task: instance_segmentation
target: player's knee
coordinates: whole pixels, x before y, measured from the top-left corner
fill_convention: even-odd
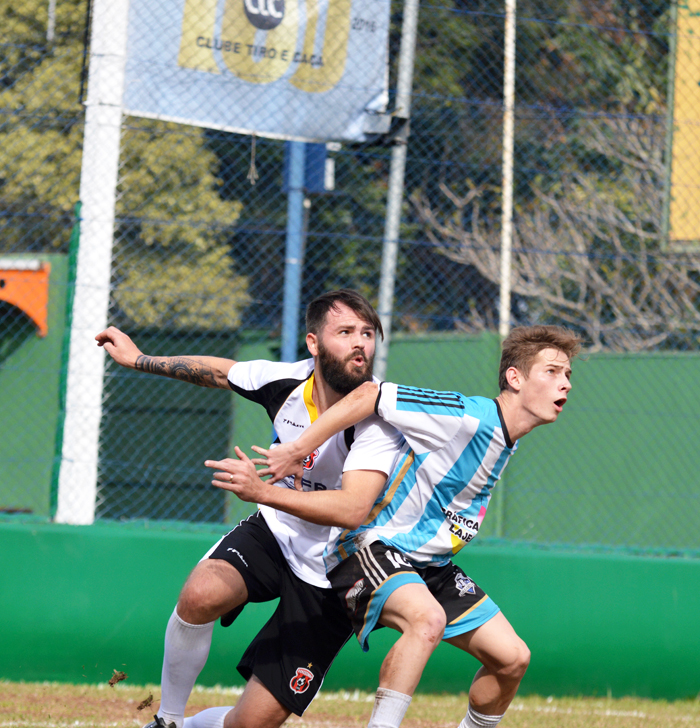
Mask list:
[[[513,682],[520,682],[525,674],[530,662],[531,653],[528,647],[524,641],[518,638],[512,647],[510,659],[499,671],[501,676]]]
[[[207,589],[205,585],[197,582],[188,581],[181,592],[177,605],[177,614],[184,621],[191,624],[198,624],[215,620],[219,615],[216,614],[219,610],[211,592]]]
[[[436,603],[435,605],[425,606],[419,609],[411,618],[411,626],[413,630],[427,645],[433,649],[439,644],[443,637],[446,624],[446,618],[444,610]]]
[[[177,614],[186,622],[197,624],[212,621],[244,602],[246,597],[231,579],[228,570],[234,570],[230,565],[212,561],[200,563],[193,571],[183,587],[177,605]]]

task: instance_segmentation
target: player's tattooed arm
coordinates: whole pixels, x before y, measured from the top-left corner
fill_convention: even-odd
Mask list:
[[[117,364],[125,367],[172,378],[209,388],[229,388],[228,374],[235,361],[225,358],[206,356],[153,357],[143,354],[130,337],[113,325],[95,336],[98,346],[102,347]]]
[[[207,362],[205,357],[186,357],[182,356],[168,357],[153,357],[142,354],[136,360],[134,369],[149,373],[164,376],[204,387],[219,388],[226,386],[228,369],[224,372],[224,367],[215,367]]]

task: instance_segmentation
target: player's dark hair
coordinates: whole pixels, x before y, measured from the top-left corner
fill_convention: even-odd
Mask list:
[[[328,311],[333,308],[337,310],[337,303],[344,303],[362,319],[370,323],[383,340],[383,329],[378,314],[366,298],[354,290],[348,289],[339,289],[322,294],[308,304],[306,312],[306,326],[307,332],[317,334],[324,325]]]
[[[510,367],[515,367],[527,377],[538,353],[543,349],[552,348],[563,352],[569,359],[573,359],[579,352],[581,347],[581,338],[578,334],[563,327],[547,325],[534,326],[513,328],[502,344],[502,352],[499,370],[499,387],[502,392],[508,388],[506,373]]]

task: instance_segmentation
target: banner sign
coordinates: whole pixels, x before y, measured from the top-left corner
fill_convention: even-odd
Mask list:
[[[700,231],[700,0],[688,0],[677,4],[676,47],[674,73],[671,189],[669,217],[669,241],[673,247],[697,250]]]
[[[124,112],[131,115],[159,118],[188,124],[276,138],[316,141],[365,139],[365,133],[387,131],[389,118],[383,115],[388,99],[388,43],[390,0],[130,0]]]

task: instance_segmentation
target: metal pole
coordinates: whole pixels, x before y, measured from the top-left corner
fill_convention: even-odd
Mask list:
[[[65,402],[65,422],[59,477],[56,522],[89,525],[94,519],[96,494],[99,429],[101,420],[104,352],[94,341],[95,335],[106,327],[109,300],[114,222],[127,32],[129,0],[95,0],[92,26],[88,92],[80,186],[81,215],[69,357]]]
[[[385,379],[391,332],[391,324],[402,206],[410,112],[417,26],[419,7],[419,0],[405,0],[399,62],[395,116],[406,121],[396,138],[392,151],[383,247],[381,274],[378,299],[378,312],[384,332],[384,341],[377,341],[377,346],[374,373],[380,379]]]
[[[289,143],[290,154],[289,161],[289,183],[286,242],[282,337],[282,360],[288,362],[296,361],[301,284],[303,263],[304,197],[305,165],[306,146],[304,142],[293,141]]]
[[[503,146],[502,197],[502,216],[499,327],[499,333],[502,339],[507,336],[510,328],[511,291],[511,262],[513,223],[513,153],[514,119],[515,67],[515,32],[516,0],[506,0],[504,59],[504,101]]]
[[[48,17],[46,39],[49,44],[53,43],[55,35],[56,9],[56,0],[49,0],[48,5]]]
[[[503,141],[502,206],[501,258],[500,279],[499,335],[502,341],[507,337],[510,327],[511,291],[512,214],[513,210],[513,155],[514,121],[515,65],[515,34],[516,0],[506,0],[504,58],[504,108]],[[498,495],[495,500],[496,516],[495,523],[496,537],[503,537],[505,530],[506,477],[500,481]]]

